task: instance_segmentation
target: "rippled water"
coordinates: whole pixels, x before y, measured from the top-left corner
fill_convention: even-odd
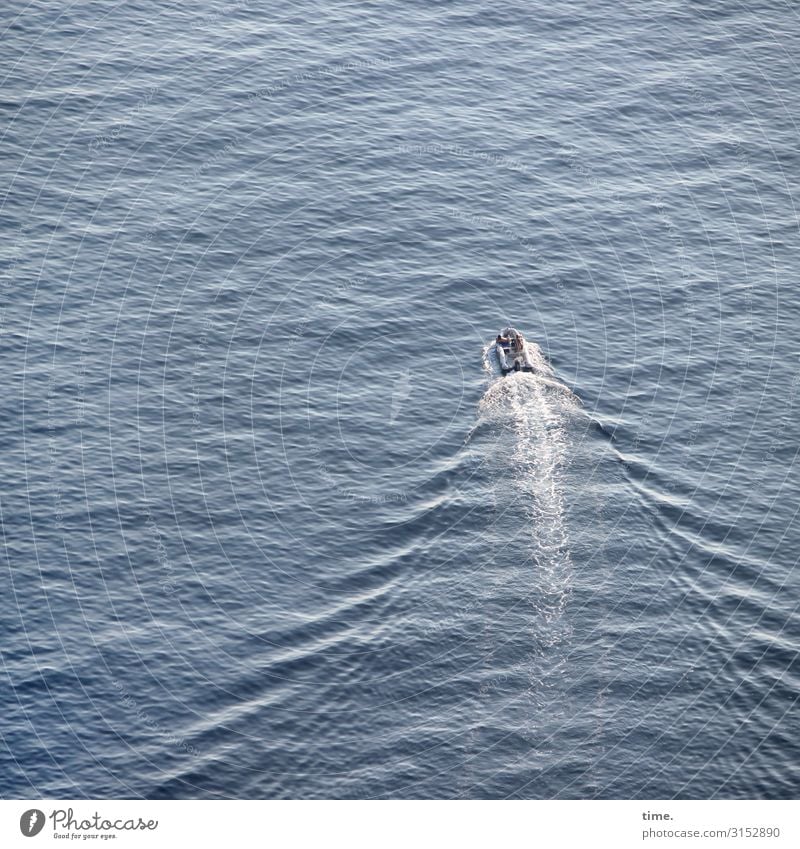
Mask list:
[[[548,798],[795,797],[800,789],[797,535],[798,249],[799,15],[788,3],[554,2],[296,3],[282,10],[254,0],[226,3],[7,3],[3,37],[2,351],[6,365],[2,436],[2,653],[0,791],[5,797],[519,797]],[[536,342],[537,371],[497,378],[485,347],[509,321]]]

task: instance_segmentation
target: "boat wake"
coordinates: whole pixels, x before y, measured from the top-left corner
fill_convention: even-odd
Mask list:
[[[528,742],[516,763],[510,755],[509,768],[530,768],[524,760],[531,749],[547,749],[569,709],[563,686],[571,628],[566,612],[573,583],[573,569],[566,516],[565,482],[575,422],[582,414],[579,400],[557,377],[538,346],[525,340],[524,358],[519,370],[507,367],[504,374],[494,341],[484,347],[483,360],[488,385],[479,403],[478,420],[467,439],[472,455],[480,457],[482,492],[491,516],[485,539],[490,553],[483,571],[482,606],[487,612],[481,627],[474,630],[481,661],[478,672],[481,684],[471,707],[472,720],[466,740],[467,755],[459,793],[464,797],[485,791],[478,784],[476,766],[486,749],[497,743],[492,728],[513,733]],[[498,674],[498,658],[502,656],[502,673]]]
[[[563,479],[569,457],[570,425],[580,413],[580,400],[557,377],[538,346],[526,341],[528,359],[534,368],[528,372],[513,372],[500,377],[491,343],[484,348],[483,359],[489,385],[479,404],[479,429],[489,431],[492,437],[482,442],[490,456],[486,458],[491,471],[493,500],[504,537],[536,569],[530,574],[535,580],[535,606],[544,623],[555,627],[565,608],[571,583],[572,567],[567,529]],[[558,642],[559,627],[539,631],[539,639]]]

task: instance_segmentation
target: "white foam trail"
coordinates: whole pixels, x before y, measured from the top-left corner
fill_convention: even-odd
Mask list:
[[[497,427],[496,439],[500,463],[495,465],[499,489],[496,499],[498,509],[520,510],[529,520],[516,539],[527,546],[536,570],[531,576],[537,583],[536,607],[543,620],[554,625],[563,613],[571,583],[572,567],[565,513],[563,474],[569,456],[568,425],[579,409],[580,400],[556,376],[537,345],[528,342],[528,353],[534,365],[534,373],[515,372],[505,377],[496,377],[498,371],[490,345],[484,349],[484,365],[491,382],[480,403],[481,421]],[[559,641],[556,627],[553,633],[539,635],[545,640]]]
[[[565,512],[563,476],[570,452],[570,422],[580,410],[579,399],[559,381],[539,347],[527,342],[533,373],[516,372],[502,378],[491,345],[484,347],[483,360],[489,384],[479,404],[479,418],[466,440],[474,451],[482,452],[488,477],[487,497],[494,502],[496,518],[490,533],[494,547],[486,569],[486,598],[507,597],[509,580],[525,595],[514,604],[515,614],[525,611],[524,633],[507,634],[515,640],[527,637],[529,642],[517,661],[528,685],[503,705],[513,704],[512,713],[519,733],[538,739],[564,712],[563,671],[567,657],[555,647],[565,642],[570,632],[565,612],[573,577]],[[487,620],[477,635],[482,659],[477,672],[480,685],[474,705],[475,714],[465,741],[466,757],[458,792],[464,797],[480,791],[476,770],[485,744],[481,728],[498,726],[495,711],[504,711],[494,661],[497,646],[496,623]]]

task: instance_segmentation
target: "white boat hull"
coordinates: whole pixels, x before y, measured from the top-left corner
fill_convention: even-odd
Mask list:
[[[509,341],[503,345],[498,340],[493,343],[494,354],[503,375],[507,374],[512,371],[522,371],[531,372],[535,370],[528,344],[521,335],[514,328],[507,328],[500,334]]]

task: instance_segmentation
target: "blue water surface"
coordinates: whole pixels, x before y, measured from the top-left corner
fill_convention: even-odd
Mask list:
[[[0,796],[70,798],[795,798],[800,790],[797,411],[800,380],[798,257],[800,18],[783,0],[678,3],[671,0],[380,2],[7,2],[3,15],[2,86],[2,396]],[[499,379],[487,344],[510,321],[531,339],[538,370]]]

